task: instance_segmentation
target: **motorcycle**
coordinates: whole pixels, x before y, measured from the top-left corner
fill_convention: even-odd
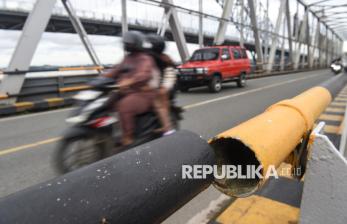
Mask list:
[[[343,68],[342,64],[339,62],[333,62],[330,66],[331,69],[334,74],[336,75],[342,72]]]
[[[77,103],[77,107],[69,118],[66,119],[66,122],[72,125],[66,132],[58,144],[54,154],[53,162],[58,173],[66,173],[77,169],[102,159],[158,138],[163,135],[155,131],[162,126],[154,110],[137,116],[135,121],[134,143],[125,147],[121,145],[121,133],[120,124],[115,113],[112,109],[113,103],[112,97],[116,94],[117,90],[113,79],[107,78],[98,78],[90,83],[92,89],[79,92],[74,98]],[[174,100],[171,100],[170,115],[174,129],[179,129],[179,122],[182,118],[182,114],[183,110],[179,107],[175,106]]]

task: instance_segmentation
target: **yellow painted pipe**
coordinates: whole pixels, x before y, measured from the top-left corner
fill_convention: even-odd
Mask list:
[[[104,68],[103,66],[99,66],[85,67],[81,66],[83,67],[69,67],[59,68],[59,71],[73,71],[88,70],[103,70]]]
[[[314,122],[329,104],[333,98],[330,93],[325,87],[314,87],[291,99],[281,101],[271,106],[263,113],[237,126],[218,135],[210,140],[210,144],[214,149],[216,153],[218,167],[220,172],[221,165],[241,165],[243,171],[247,170],[245,165],[262,165],[261,173],[265,177],[270,165],[274,165],[276,168],[284,161],[300,142],[303,137],[308,131],[312,129]],[[228,179],[216,179],[214,185],[220,190],[228,195],[240,197],[247,196],[257,190],[260,185],[266,180],[264,179],[255,178],[241,179]]]
[[[87,85],[82,85],[80,86],[66,87],[58,89],[60,90],[58,91],[62,93],[67,92],[72,92],[77,91],[86,90],[91,88],[91,86]]]
[[[8,95],[6,94],[1,94],[0,92],[0,100],[7,99],[8,99]]]

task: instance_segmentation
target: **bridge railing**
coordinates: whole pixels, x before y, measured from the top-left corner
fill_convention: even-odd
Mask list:
[[[25,80],[20,94],[13,94],[0,93],[0,106],[1,102],[13,97],[17,98],[19,102],[38,101],[43,99],[60,97],[64,98],[69,97],[77,91],[81,90],[82,86],[83,86],[93,78],[97,77],[99,73],[99,70],[104,69],[103,67],[97,67],[76,67],[68,68],[64,67],[60,68],[38,70],[32,71],[25,71],[3,72],[3,75],[25,75]],[[1,78],[0,81],[1,84]]]
[[[2,72],[2,75],[25,75],[26,77],[20,94],[13,95],[4,93],[0,93],[0,106],[3,100],[13,97],[18,98],[18,102],[36,101],[48,98],[61,97],[71,97],[76,91],[80,91],[91,79],[98,76],[98,70],[105,69],[102,67],[77,67],[73,68],[60,67],[62,68],[48,69],[44,70],[26,71]],[[307,64],[303,64],[299,70],[294,70],[291,63],[284,64],[282,71],[280,64],[274,64],[274,70],[270,73],[266,72],[258,68],[267,63],[262,63],[260,64],[253,65],[252,70],[253,72],[246,77],[249,79],[258,78],[268,76],[287,74],[292,72],[309,71]],[[315,68],[319,70],[319,67]],[[1,84],[1,77],[0,82]]]

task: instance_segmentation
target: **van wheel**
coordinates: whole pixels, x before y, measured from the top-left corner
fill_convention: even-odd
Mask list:
[[[246,74],[242,73],[239,77],[237,81],[237,85],[240,89],[241,88],[246,86]]]
[[[222,88],[222,82],[220,77],[218,76],[213,76],[212,80],[210,82],[208,88],[209,86],[209,91],[215,93],[220,92]]]

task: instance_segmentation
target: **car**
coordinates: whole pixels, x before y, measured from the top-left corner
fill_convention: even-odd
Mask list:
[[[190,88],[202,86],[208,86],[210,92],[217,92],[221,91],[223,82],[236,82],[238,87],[244,87],[246,84],[246,75],[251,72],[251,67],[250,60],[247,55],[246,49],[238,46],[211,46],[196,50],[192,55],[192,57],[185,63],[179,66],[177,71],[178,75],[177,80],[178,89],[182,92],[187,92]]]

